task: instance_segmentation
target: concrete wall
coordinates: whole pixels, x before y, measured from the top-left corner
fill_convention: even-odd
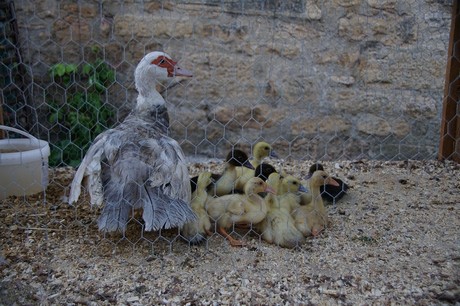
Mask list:
[[[53,0],[37,1],[17,0],[15,4],[21,36],[23,60],[28,66],[34,82],[33,102],[40,109],[46,102],[45,93],[50,81],[47,71],[51,65],[60,62],[84,63],[89,57],[91,47],[98,46],[103,50],[104,58],[117,70],[117,81],[109,90],[108,101],[120,109],[118,115],[121,120],[136,101],[132,75],[136,64],[146,52],[163,49],[195,73],[195,77],[165,91],[170,111],[172,136],[179,140],[187,154],[223,158],[231,146],[238,145],[249,151],[254,143],[262,139],[273,143],[278,153],[286,158],[321,159],[435,159],[438,146],[440,118],[452,3],[447,0],[398,0],[210,1],[57,1]]]

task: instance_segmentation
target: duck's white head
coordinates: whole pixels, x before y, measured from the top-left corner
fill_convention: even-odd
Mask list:
[[[135,71],[135,84],[140,96],[147,99],[152,98],[153,93],[157,93],[156,88],[156,84],[158,80],[160,81],[177,76],[193,77],[191,72],[179,66],[177,62],[172,59],[169,55],[164,52],[158,51],[147,53],[139,63]]]

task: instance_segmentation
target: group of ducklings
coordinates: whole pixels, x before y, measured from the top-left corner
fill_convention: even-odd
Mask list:
[[[247,153],[235,148],[228,153],[224,171],[220,174],[214,174],[210,172],[203,172],[191,179],[192,193],[192,199],[191,206],[198,217],[195,221],[185,224],[181,230],[183,236],[191,243],[195,244],[214,234],[213,223],[217,232],[227,239],[232,246],[244,246],[246,242],[233,238],[227,231],[236,227],[242,227],[249,228],[259,233],[262,238],[269,243],[291,248],[302,243],[306,237],[318,235],[328,225],[328,216],[322,198],[333,197],[337,200],[344,195],[348,187],[344,182],[327,174],[319,163],[311,166],[309,175],[304,181],[282,171],[278,172],[274,167],[267,163],[263,163],[263,159],[267,157],[278,158],[271,145],[266,142],[259,142],[254,146],[253,157],[249,159]]]

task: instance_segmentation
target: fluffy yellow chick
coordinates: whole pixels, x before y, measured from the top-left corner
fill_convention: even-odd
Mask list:
[[[327,226],[328,220],[327,212],[324,205],[321,195],[320,187],[326,184],[329,184],[335,186],[340,186],[337,182],[324,171],[315,171],[309,182],[310,195],[305,195],[305,200],[311,198],[309,203],[300,206],[293,211],[292,214],[294,218],[296,227],[304,236],[309,236],[311,235],[316,236]]]
[[[284,195],[277,196],[272,194],[268,194],[266,200],[268,211],[264,220],[256,226],[261,234],[262,238],[266,241],[283,247],[292,248],[303,242],[304,238],[303,234],[295,227],[295,223],[291,213],[290,203],[286,207],[280,200]],[[297,184],[293,184],[295,180],[287,179],[289,180],[280,179],[279,174],[275,173],[269,176],[267,182],[272,188],[286,190],[286,193],[297,193],[306,190],[297,180]]]
[[[266,142],[258,142],[254,147],[253,152],[253,156],[250,160],[251,165],[256,168],[261,164],[264,158],[269,157],[278,158],[277,154],[276,154],[271,145]],[[255,170],[243,167],[236,167],[237,175],[237,179],[234,187],[238,190],[244,190],[244,186],[248,180],[255,176]]]
[[[205,237],[205,235],[212,235],[211,230],[211,222],[205,208],[205,204],[209,196],[206,189],[212,182],[211,173],[209,172],[204,172],[199,174],[196,185],[196,188],[192,194],[191,206],[197,217],[198,218],[194,221],[184,224],[181,231],[183,235],[190,243],[195,244],[201,242]]]
[[[274,193],[274,190],[260,178],[254,177],[249,180],[245,187],[245,194],[233,194],[209,199],[206,204],[206,208],[209,215],[217,224],[217,231],[230,241],[231,246],[241,246],[246,245],[242,241],[235,239],[228,234],[226,230],[234,225],[249,224],[256,224],[262,221],[265,217],[267,213],[267,207],[265,201],[258,193],[265,192]]]

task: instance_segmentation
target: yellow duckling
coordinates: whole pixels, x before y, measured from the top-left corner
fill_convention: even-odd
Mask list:
[[[236,182],[238,177],[237,168],[246,168],[254,170],[254,168],[249,161],[246,153],[238,149],[234,149],[229,152],[226,158],[226,166],[223,173],[217,180],[213,187],[208,192],[213,196],[221,196],[230,194],[234,192],[236,186]]]
[[[198,179],[197,177],[196,187],[192,194],[191,206],[197,217],[196,220],[185,224],[182,228],[182,234],[190,243],[195,244],[201,242],[205,237],[205,235],[211,236],[212,234],[210,230],[211,228],[211,222],[205,208],[205,204],[209,196],[206,189],[212,182],[212,173],[208,172],[204,172],[199,174]]]
[[[261,192],[265,192],[274,193],[275,191],[265,182],[261,178],[254,177],[249,180],[245,187],[245,194],[237,194],[225,195],[220,197],[209,199],[206,204],[206,208],[209,215],[217,224],[217,231],[230,241],[231,246],[241,246],[246,245],[242,241],[235,239],[228,234],[226,230],[234,225],[239,225],[256,224],[262,221],[265,217],[267,213],[267,207],[265,201],[258,193]]]
[[[276,154],[271,145],[266,142],[258,142],[254,147],[253,156],[250,160],[251,165],[256,168],[261,164],[264,158],[269,157],[278,158],[277,154]],[[248,180],[255,176],[255,170],[244,167],[237,167],[237,176],[238,178],[235,185],[235,189],[240,190],[244,190],[244,186]]]
[[[291,175],[286,175],[288,176],[282,177],[280,186],[279,191],[279,199],[282,206],[288,208],[290,213],[300,206],[301,194],[309,192],[301,183],[300,180]]]
[[[315,171],[309,181],[309,186],[310,192],[302,199],[307,201],[310,197],[310,202],[300,206],[293,211],[292,214],[294,218],[297,229],[305,236],[311,235],[316,236],[328,225],[328,217],[321,195],[320,187],[326,184],[336,186],[340,185],[324,171]]]
[[[303,242],[304,238],[303,234],[295,227],[295,223],[291,214],[290,203],[286,207],[280,200],[284,195],[277,196],[272,194],[268,194],[266,200],[268,211],[264,220],[256,226],[262,237],[265,241],[287,248],[292,248]],[[280,175],[277,173],[272,173],[266,182],[274,189],[279,189],[286,190],[287,193],[297,193],[306,190],[298,181],[296,185],[293,180],[289,180],[280,179]]]
[[[251,164],[255,167],[259,166],[266,157],[278,158],[278,156],[273,149],[271,145],[266,142],[261,141],[263,142],[259,142],[254,146],[253,155],[252,159],[250,160]]]

